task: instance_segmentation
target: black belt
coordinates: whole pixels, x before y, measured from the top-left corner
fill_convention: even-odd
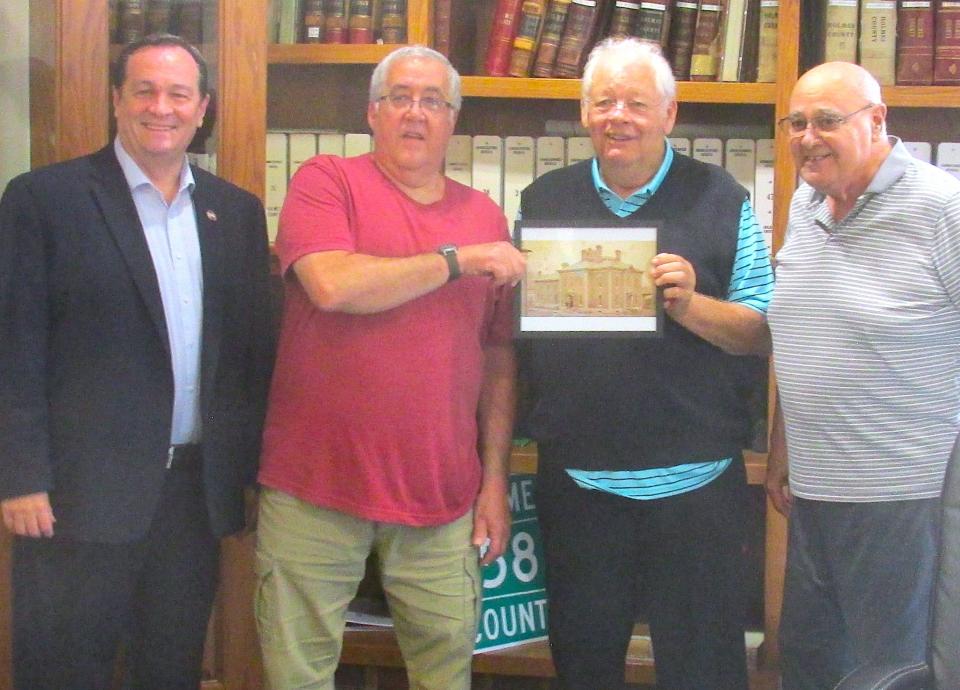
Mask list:
[[[203,456],[201,444],[182,444],[178,445],[172,445],[168,448],[166,468],[173,470],[199,470],[202,466],[202,460]]]

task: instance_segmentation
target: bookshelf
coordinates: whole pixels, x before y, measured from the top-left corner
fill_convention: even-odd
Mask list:
[[[219,175],[262,197],[264,193],[265,135],[267,128],[336,127],[344,131],[365,131],[366,91],[371,67],[394,48],[388,45],[272,45],[267,42],[267,0],[204,0],[204,12],[211,28],[202,47],[211,63],[218,96],[216,146]],[[112,49],[108,37],[110,3],[105,0],[34,0],[30,4],[32,161],[33,167],[90,153],[108,142],[110,130],[108,67]],[[751,121],[768,123],[776,148],[774,200],[774,247],[780,246],[796,177],[787,140],[772,124],[787,113],[790,92],[799,72],[801,0],[780,0],[777,80],[773,83],[679,82],[680,115],[711,122]],[[221,582],[205,667],[209,679],[204,688],[254,689],[261,686],[256,637],[250,610],[254,584],[251,538],[225,540]],[[464,108],[457,131],[466,133],[531,134],[547,119],[577,120],[580,80],[498,78],[468,75],[463,79]],[[912,139],[960,141],[960,88],[896,86],[884,88],[884,100],[891,108],[891,131]],[[766,661],[774,661],[785,548],[785,521],[771,509],[767,512],[764,578]],[[9,668],[9,539],[0,534],[0,649],[0,690],[10,689]],[[408,0],[408,41],[430,43],[433,0]],[[762,483],[765,457],[753,454],[747,458],[751,484]]]

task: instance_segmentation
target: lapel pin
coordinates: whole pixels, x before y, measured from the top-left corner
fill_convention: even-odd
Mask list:
[[[217,216],[215,212],[211,210],[206,210],[205,214],[207,218],[211,221],[217,221]]]

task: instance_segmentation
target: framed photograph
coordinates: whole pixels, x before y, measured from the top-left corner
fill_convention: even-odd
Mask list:
[[[658,252],[658,225],[653,223],[641,227],[603,226],[573,222],[521,221],[516,225],[515,238],[518,248],[526,254],[526,274],[517,293],[516,333],[522,337],[597,336],[659,336],[662,331],[662,301],[651,277],[651,260]]]

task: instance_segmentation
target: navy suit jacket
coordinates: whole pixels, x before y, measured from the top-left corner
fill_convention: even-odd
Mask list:
[[[173,382],[167,332],[156,274],[130,191],[111,145],[94,154],[32,171],[11,181],[0,201],[0,499],[43,491],[50,493],[57,536],[106,543],[125,543],[145,535],[161,495],[171,425]],[[243,487],[255,480],[265,400],[273,354],[268,277],[268,246],[262,205],[254,196],[202,170],[193,169],[196,183],[193,195],[202,260],[203,319],[200,385],[204,456],[203,481],[211,528],[220,537],[243,526]]]

